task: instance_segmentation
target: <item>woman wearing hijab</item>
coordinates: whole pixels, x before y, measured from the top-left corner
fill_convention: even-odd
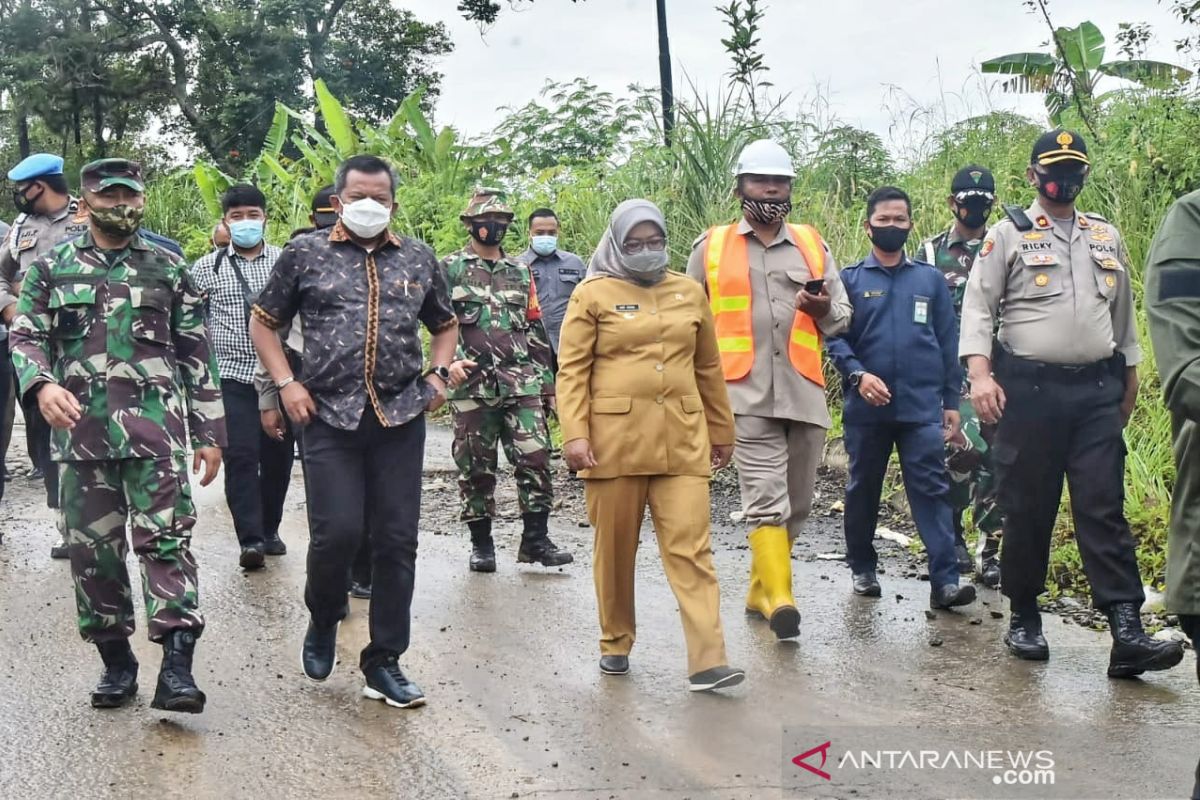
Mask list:
[[[636,552],[645,508],[649,506],[666,575],[679,605],[687,646],[691,691],[729,687],[743,681],[745,672],[727,666],[710,538],[709,481],[712,470],[726,467],[733,453],[734,430],[711,314],[702,287],[684,276],[667,271],[666,225],[661,211],[647,200],[629,200],[618,206],[589,266],[589,276],[572,295],[561,332],[557,397],[566,463],[584,479],[589,517],[595,532],[594,573],[601,632],[601,673],[626,675],[635,635],[634,590]]]

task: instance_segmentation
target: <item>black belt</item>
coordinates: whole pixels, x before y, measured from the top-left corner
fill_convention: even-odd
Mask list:
[[[1086,364],[1076,365],[1047,363],[1015,356],[1000,349],[996,355],[995,372],[999,375],[1010,377],[1027,378],[1037,381],[1053,381],[1065,383],[1073,383],[1097,381],[1114,377],[1123,378],[1125,359],[1123,354],[1117,352],[1110,358]]]

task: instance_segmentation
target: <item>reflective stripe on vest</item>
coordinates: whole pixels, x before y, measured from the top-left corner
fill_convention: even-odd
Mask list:
[[[736,224],[716,227],[709,230],[705,257],[707,283],[724,374],[727,381],[741,380],[750,373],[754,360],[754,353],[748,249],[745,236],[738,233]],[[793,320],[788,349],[790,363],[802,376],[823,387],[824,381],[821,360],[822,338],[814,320],[807,314],[797,310]],[[814,281],[823,277],[824,249],[820,236],[813,226],[788,224],[789,229]]]

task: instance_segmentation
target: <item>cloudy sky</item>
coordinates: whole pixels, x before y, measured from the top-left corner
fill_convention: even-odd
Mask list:
[[[844,122],[873,130],[895,143],[897,114],[918,106],[945,108],[950,122],[990,108],[1011,108],[1039,117],[1040,101],[1000,94],[995,77],[978,75],[978,62],[994,56],[1039,49],[1049,34],[1041,18],[1029,14],[1019,0],[768,0],[761,46],[775,93],[789,93],[795,106],[819,96],[828,102],[829,112]],[[518,0],[519,12],[508,11],[481,39],[478,27],[463,21],[455,9],[458,0],[393,0],[428,21],[443,20],[452,34],[456,50],[441,62],[444,80],[437,110],[438,122],[454,125],[471,134],[487,131],[501,118],[500,106],[519,106],[533,98],[546,79],[569,80],[582,75],[609,91],[623,92],[628,84],[658,85],[655,0]],[[667,0],[676,90],[682,92],[688,78],[702,91],[714,91],[723,84],[730,62],[719,41],[727,33],[713,0]],[[1051,0],[1050,7],[1056,25],[1073,25],[1090,18],[1109,38],[1109,58],[1119,57],[1114,41],[1120,22],[1149,22],[1157,33],[1147,56],[1174,62],[1173,40],[1181,27],[1159,0]]]

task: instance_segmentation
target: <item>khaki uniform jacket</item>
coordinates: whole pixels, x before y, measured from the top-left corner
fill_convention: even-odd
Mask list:
[[[710,444],[731,445],[734,441],[733,419],[720,362],[712,316],[702,287],[685,276],[671,273],[656,286],[645,287],[613,277],[597,276],[584,280],[572,295],[561,332],[557,382],[558,410],[564,441],[588,438],[599,466],[579,473],[586,480],[642,475],[710,476]]]
[[[1153,242],[1146,264],[1145,291],[1149,329],[1167,406],[1171,413],[1177,474],[1173,495],[1167,551],[1167,609],[1174,614],[1200,615],[1200,190],[1178,200],[1168,213]]]

